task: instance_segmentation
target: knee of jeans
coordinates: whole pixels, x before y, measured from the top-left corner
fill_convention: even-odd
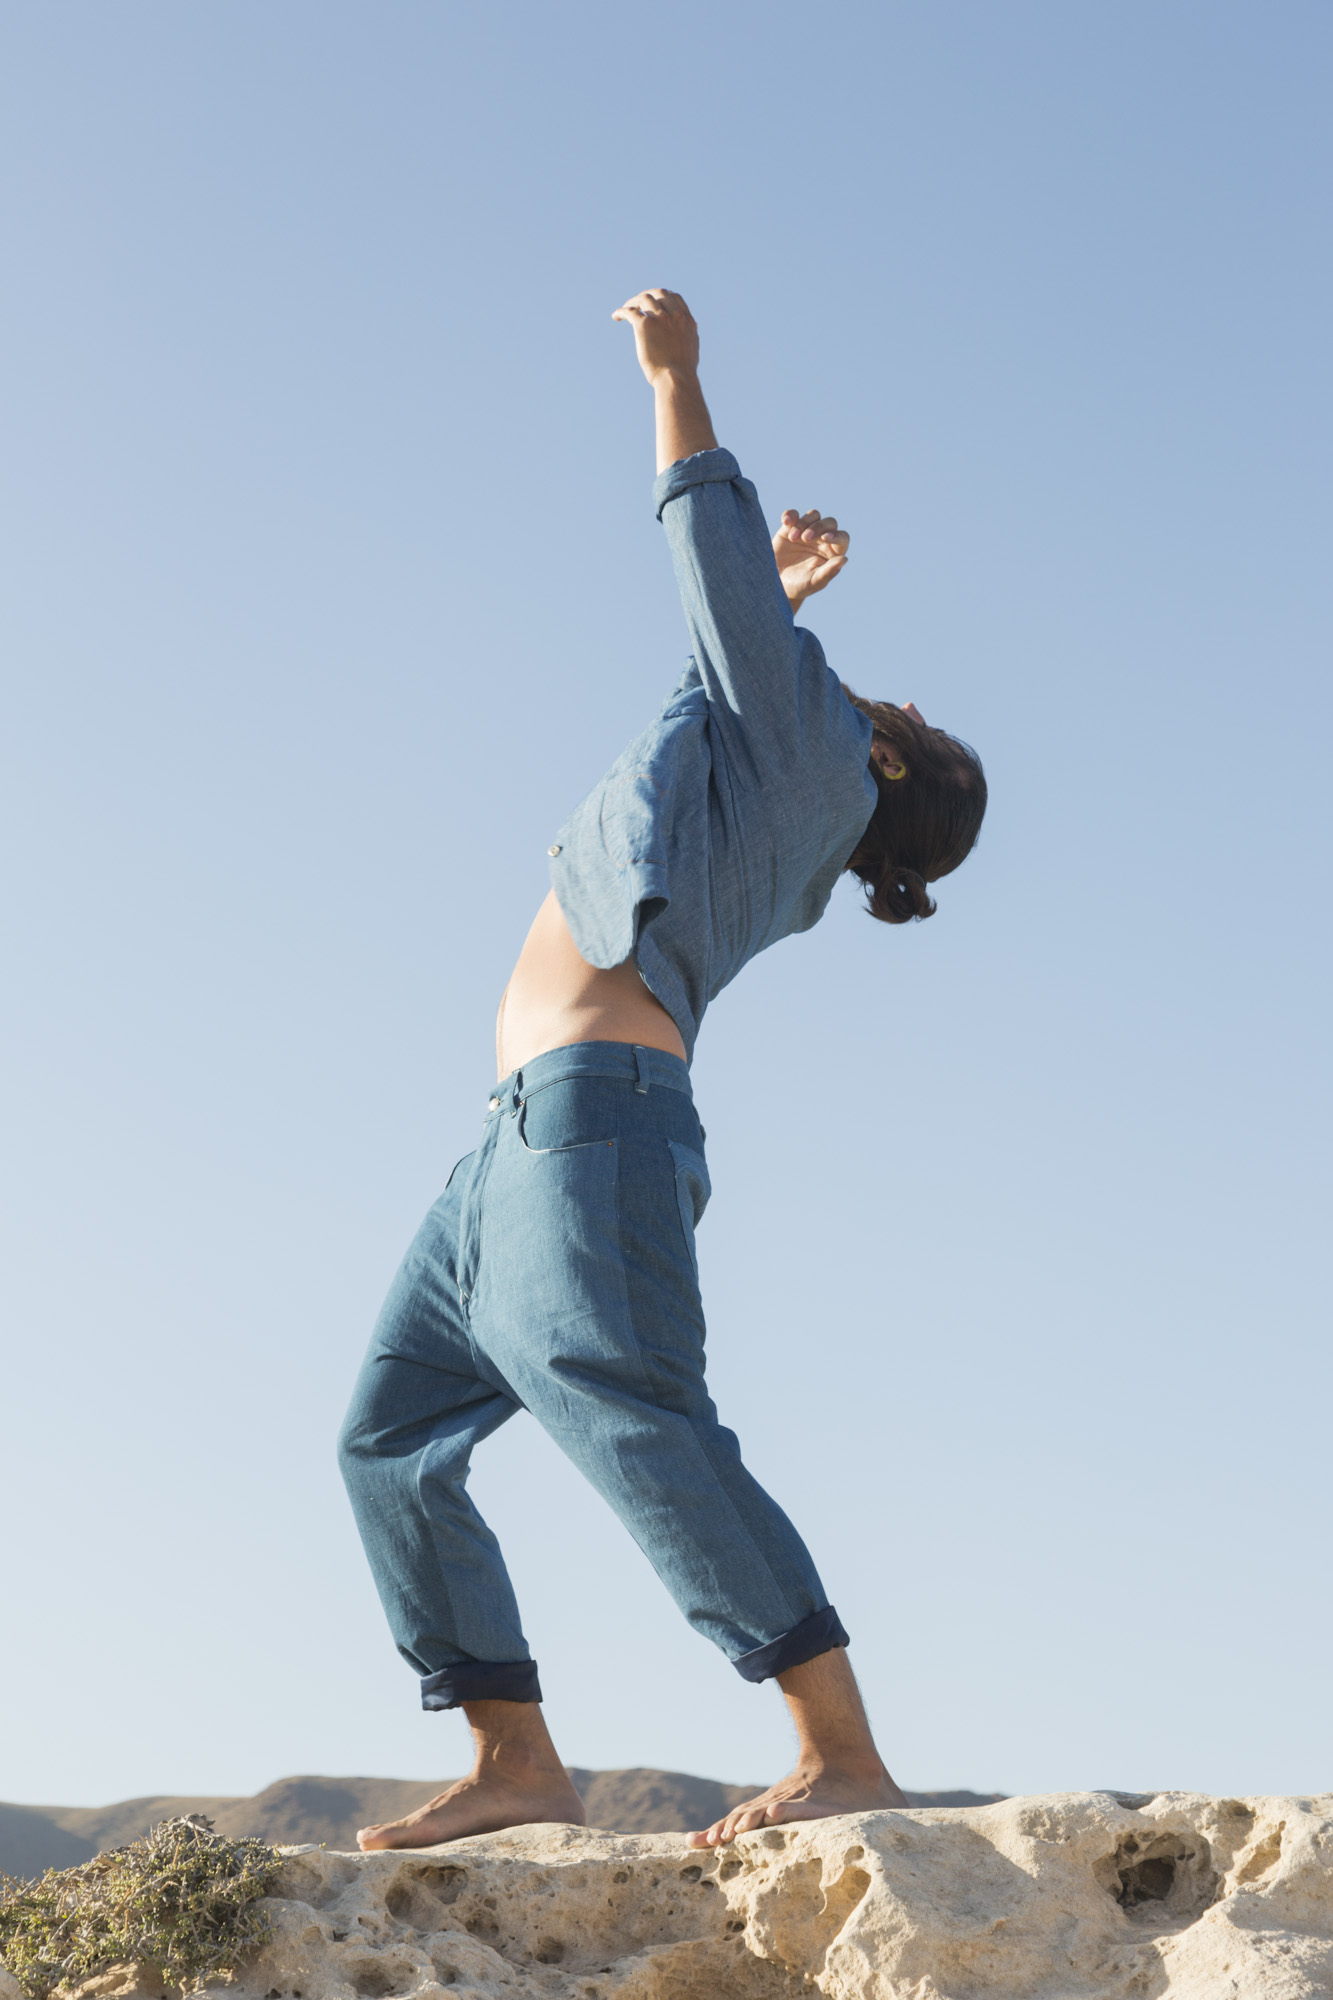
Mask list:
[[[460,1435],[432,1440],[421,1452],[415,1468],[415,1482],[418,1495],[424,1500],[430,1492],[440,1495],[460,1496],[468,1474],[470,1455],[470,1441]]]

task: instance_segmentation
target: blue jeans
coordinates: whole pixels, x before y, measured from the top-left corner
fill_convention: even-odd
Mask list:
[[[799,1535],[742,1464],[736,1436],[720,1424],[704,1380],[704,1331],[693,1234],[710,1194],[703,1133],[693,1106],[687,1066],[673,1055],[616,1043],[587,1043],[549,1051],[496,1087],[477,1151],[460,1162],[409,1250],[379,1318],[340,1439],[340,1461],[373,1575],[400,1653],[421,1674],[423,1707],[440,1709],[480,1699],[541,1700],[539,1685],[499,1546],[465,1491],[471,1450],[521,1407],[529,1410],[618,1514],[694,1627],[721,1647],[746,1679],[762,1680],[848,1641]]]

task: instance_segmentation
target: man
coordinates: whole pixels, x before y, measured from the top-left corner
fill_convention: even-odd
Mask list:
[[[620,1515],[694,1626],[721,1646],[746,1680],[777,1679],[798,1732],[794,1771],[691,1841],[709,1847],[762,1825],[904,1804],[876,1749],[846,1653],[847,1635],[792,1524],[749,1474],[707,1394],[694,1234],[710,1192],[702,1137],[687,1069],[706,1004],[763,948],[818,921],[842,872],[860,877],[872,915],[894,924],[934,913],[927,885],[961,864],[979,832],[987,791],[975,753],[904,707],[852,697],[792,614],[844,568],[849,538],[833,518],[789,510],[770,545],[754,491],[716,440],[698,379],[698,330],[682,298],[659,287],[619,308],[656,399],[658,514],[668,534],[696,653],[662,711],[550,843],[552,881],[502,998],[497,1025],[497,1075],[478,1150],[460,1163],[408,1252],[375,1331],[340,1441],[341,1465],[398,1649],[419,1674],[426,1708],[463,1707],[476,1743],[474,1771],[406,1819],[361,1830],[362,1848],[422,1846],[506,1826],[585,1818],[542,1719],[540,1689],[498,1546],[464,1490],[471,1449],[520,1407],[533,1413]]]

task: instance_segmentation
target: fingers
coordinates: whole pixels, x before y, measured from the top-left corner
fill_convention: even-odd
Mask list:
[[[816,592],[824,589],[839,574],[846,564],[846,556],[840,556],[821,563],[811,578],[807,587],[810,592]]]
[[[682,296],[661,287],[653,287],[634,295],[612,314],[613,320],[631,322],[655,317],[681,318],[691,322],[693,317]]]
[[[849,531],[839,529],[836,517],[823,517],[818,509],[813,509],[799,516],[794,508],[784,511],[779,532],[789,541],[815,547],[832,555],[845,557],[850,539]]]

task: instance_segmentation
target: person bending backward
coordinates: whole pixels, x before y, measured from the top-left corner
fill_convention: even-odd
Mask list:
[[[927,885],[959,866],[976,841],[987,797],[976,754],[905,705],[865,700],[841,685],[793,613],[845,567],[849,537],[834,519],[788,509],[771,544],[755,491],[716,440],[697,376],[698,328],[680,296],[652,288],[619,308],[657,402],[656,510],[671,549],[695,654],[660,713],[571,816],[550,845],[551,881],[499,1006],[496,1084],[477,1150],[460,1162],[409,1250],[376,1327],[340,1439],[341,1468],[397,1648],[420,1676],[425,1709],[463,1708],[475,1739],[475,1769],[413,1815],[360,1831],[362,1849],[423,1846],[512,1825],[586,1818],[541,1717],[539,1681],[498,1544],[465,1492],[471,1450],[521,1407],[529,1410],[617,1512],[689,1620],[749,1681],[778,1680],[800,1744],[792,1773],[690,1841],[708,1847],[767,1824],[905,1804],[877,1751],[845,1651],[849,1639],[795,1528],[749,1473],[708,1395],[694,1234],[711,1191],[688,1069],[705,1007],[760,950],[817,923],[842,872],[860,877],[872,915],[892,925],[934,914]]]

